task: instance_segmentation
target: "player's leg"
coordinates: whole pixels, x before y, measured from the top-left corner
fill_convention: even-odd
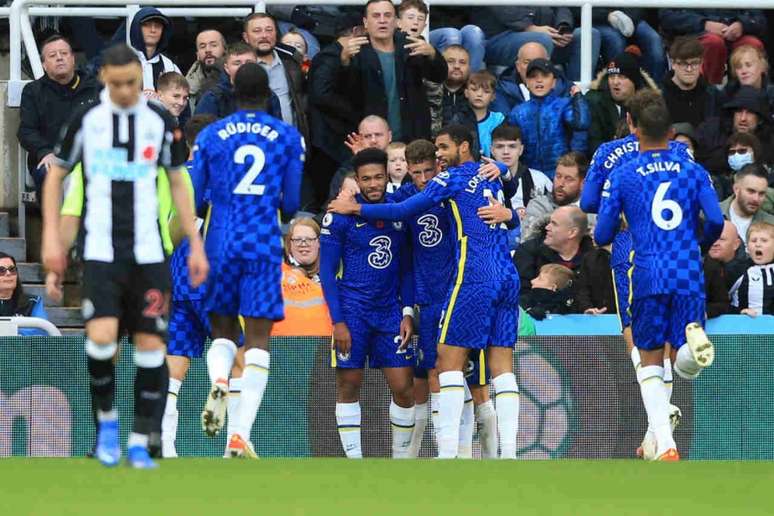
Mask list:
[[[202,428],[208,436],[213,437],[219,433],[225,422],[228,394],[228,380],[237,352],[237,347],[236,343],[241,333],[239,322],[234,316],[210,313],[210,322],[213,340],[206,356],[207,368],[211,386],[202,415]]]
[[[359,402],[359,396],[363,378],[363,369],[344,367],[349,364],[333,364],[336,369],[336,403],[335,412],[337,427],[341,442],[347,458],[354,459],[362,458],[361,431],[361,408]]]
[[[471,392],[473,397],[474,409],[474,416],[475,420],[478,424],[479,441],[481,446],[481,459],[490,459],[497,458],[498,446],[497,418],[494,404],[489,393],[489,384],[471,386]]]
[[[430,393],[430,415],[432,426],[432,434],[437,448],[438,438],[438,431],[440,426],[439,422],[440,390],[439,373],[436,367],[427,372],[428,374],[428,381]]]
[[[465,396],[465,380],[463,371],[467,362],[470,349],[462,347],[443,343],[438,345],[438,357],[437,366],[439,373],[439,384],[440,388],[439,403],[439,413],[438,448],[439,458],[455,458],[458,451],[461,419],[464,408]]]
[[[714,361],[715,355],[714,346],[707,336],[703,328],[705,320],[705,300],[687,296],[674,296],[674,307],[670,328],[673,347],[672,355],[675,372],[684,379],[691,380],[695,379],[704,368],[711,366]]]
[[[437,406],[437,396],[438,390],[435,368],[437,351],[436,346],[439,323],[443,306],[437,304],[420,305],[419,316],[419,330],[416,361],[416,366],[414,370],[415,426],[409,453],[413,457],[417,457],[419,453],[428,421],[428,401],[430,401],[431,393],[435,393],[435,401]],[[437,407],[435,409],[437,415]]]
[[[383,367],[382,372],[392,394],[392,398],[389,408],[389,415],[392,432],[392,458],[411,458],[410,451],[410,446],[415,428],[415,405],[413,383],[413,367]]]
[[[227,403],[227,442],[229,441],[237,426],[236,422],[239,405],[241,397],[242,383],[242,377],[244,369],[244,357],[245,351],[243,339],[238,342],[239,347],[231,371],[231,375],[229,379],[229,389]],[[224,457],[229,456],[231,454],[224,454]]]
[[[429,416],[428,405],[430,394],[429,381],[428,379],[429,371],[418,367],[414,371],[414,385],[415,417],[415,426],[410,446],[409,455],[414,458],[418,457],[419,452],[427,425]]]
[[[127,440],[127,457],[132,467],[143,469],[157,467],[149,456],[148,447],[150,434],[156,429],[159,404],[165,400],[165,389],[168,372],[165,361],[166,345],[162,337],[157,334],[141,332],[136,332],[133,336],[136,371],[134,383],[134,415],[132,429]]]
[[[96,414],[98,422],[95,455],[104,465],[111,466],[118,464],[120,457],[118,415],[114,405],[115,389],[115,364],[114,359],[118,349],[118,319],[114,317],[102,317],[86,321],[86,346],[87,364],[90,380],[90,389],[93,402],[96,408]]]
[[[190,358],[185,356],[167,355],[167,366],[169,370],[169,383],[164,414],[162,420],[162,454],[163,458],[176,458],[177,454],[175,446],[176,437],[179,419],[179,414],[177,406],[177,402],[181,386],[184,380],[190,365]]]

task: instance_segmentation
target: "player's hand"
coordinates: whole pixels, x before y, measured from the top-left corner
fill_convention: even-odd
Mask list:
[[[329,203],[327,211],[343,215],[353,215],[358,213],[359,204],[355,202],[354,197],[349,198],[338,198],[333,200]]]
[[[513,212],[502,204],[490,196],[489,198],[489,206],[485,206],[478,208],[477,213],[480,219],[481,219],[488,224],[498,224],[511,221],[513,217]]]
[[[333,333],[333,346],[337,353],[343,360],[347,360],[349,358],[351,350],[351,335],[347,326],[343,321],[338,323],[334,324]]]
[[[413,334],[413,318],[408,315],[404,315],[400,325],[400,331],[401,345],[399,346],[399,350],[406,350],[410,344]]]
[[[501,171],[497,164],[495,160],[482,155],[481,160],[482,162],[478,170],[478,175],[479,175],[490,181],[493,181],[497,179],[501,176]]]
[[[197,288],[206,281],[209,271],[209,264],[204,249],[203,244],[199,238],[196,242],[192,241],[188,258],[189,276],[190,287]]]
[[[406,40],[410,42],[405,44],[404,48],[409,50],[409,56],[425,56],[430,58],[434,58],[436,54],[435,48],[428,42],[424,38],[411,36],[407,36]]]
[[[62,276],[54,272],[48,272],[45,281],[46,293],[49,298],[57,302],[61,302],[63,297],[63,293]]]
[[[63,277],[67,266],[67,256],[58,235],[54,234],[44,234],[41,253],[43,266],[47,271],[56,273],[58,276]]]
[[[56,163],[56,157],[54,153],[48,153],[41,159],[36,168],[40,168],[42,165],[48,171],[52,165]]]
[[[758,316],[760,314],[754,309],[748,308],[740,310],[742,311],[739,312],[744,315],[747,315],[754,318]]]
[[[358,153],[366,148],[366,144],[363,138],[359,133],[354,132],[347,135],[345,141],[345,145],[349,148],[353,155]]]
[[[607,307],[603,307],[601,308],[589,308],[584,311],[584,314],[591,315],[598,315],[603,314],[607,312]]]
[[[342,46],[342,50],[340,56],[341,64],[347,67],[350,63],[352,58],[360,52],[362,46],[369,44],[369,40],[367,36],[357,36],[359,37],[340,38],[339,42]]]

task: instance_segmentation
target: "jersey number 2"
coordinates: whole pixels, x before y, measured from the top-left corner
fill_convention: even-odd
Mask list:
[[[658,187],[651,206],[651,216],[656,226],[663,230],[668,231],[673,230],[679,226],[683,219],[683,213],[680,205],[674,200],[665,199],[665,195],[672,182],[661,182]],[[665,211],[670,213],[669,220],[663,217]]]
[[[261,172],[265,164],[265,155],[262,149],[255,145],[243,145],[238,148],[234,154],[233,161],[239,165],[244,165],[248,156],[252,158],[252,163],[246,174],[242,178],[233,191],[234,194],[245,195],[264,195],[265,185],[259,185],[253,184],[255,180]]]

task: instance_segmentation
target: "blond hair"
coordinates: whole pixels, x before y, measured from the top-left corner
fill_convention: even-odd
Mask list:
[[[755,232],[767,232],[772,239],[774,239],[774,224],[762,221],[758,221],[750,224],[748,229],[747,236],[748,240],[751,235]]]
[[[766,55],[764,51],[756,47],[749,45],[743,45],[735,49],[734,49],[729,59],[730,67],[729,73],[732,79],[737,79],[735,69],[739,67],[743,58],[744,54],[751,53],[755,55],[762,63],[763,73],[768,73],[769,67],[769,63]]]
[[[545,264],[540,269],[540,274],[545,273],[555,284],[558,291],[567,287],[571,284],[574,277],[573,271],[563,265],[557,264]]]
[[[291,240],[295,228],[299,226],[303,226],[311,228],[319,239],[321,233],[321,229],[319,225],[314,219],[307,217],[303,217],[292,220],[290,224],[287,232],[284,237],[284,243],[285,259],[286,263],[291,264],[291,257],[290,252]],[[307,277],[311,278],[319,273],[320,261],[319,253],[318,256],[314,263],[308,266],[296,266],[300,269],[304,271]]]

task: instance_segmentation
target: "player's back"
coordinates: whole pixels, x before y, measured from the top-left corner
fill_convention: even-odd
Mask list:
[[[267,257],[279,263],[282,257],[278,209],[290,197],[297,198],[299,193],[288,189],[297,189],[295,176],[299,176],[303,165],[303,140],[295,128],[265,113],[258,111],[239,111],[212,124],[203,130],[197,139],[194,161],[194,185],[197,193],[206,191],[212,208],[207,237],[207,255],[248,260]]]
[[[642,153],[637,159],[624,165],[614,173],[610,190],[620,197],[623,210],[628,222],[634,249],[634,264],[633,281],[635,298],[658,294],[698,295],[705,297],[701,255],[698,239],[701,206],[700,195],[712,189],[707,171],[695,162],[687,160],[672,151],[648,151]]]

